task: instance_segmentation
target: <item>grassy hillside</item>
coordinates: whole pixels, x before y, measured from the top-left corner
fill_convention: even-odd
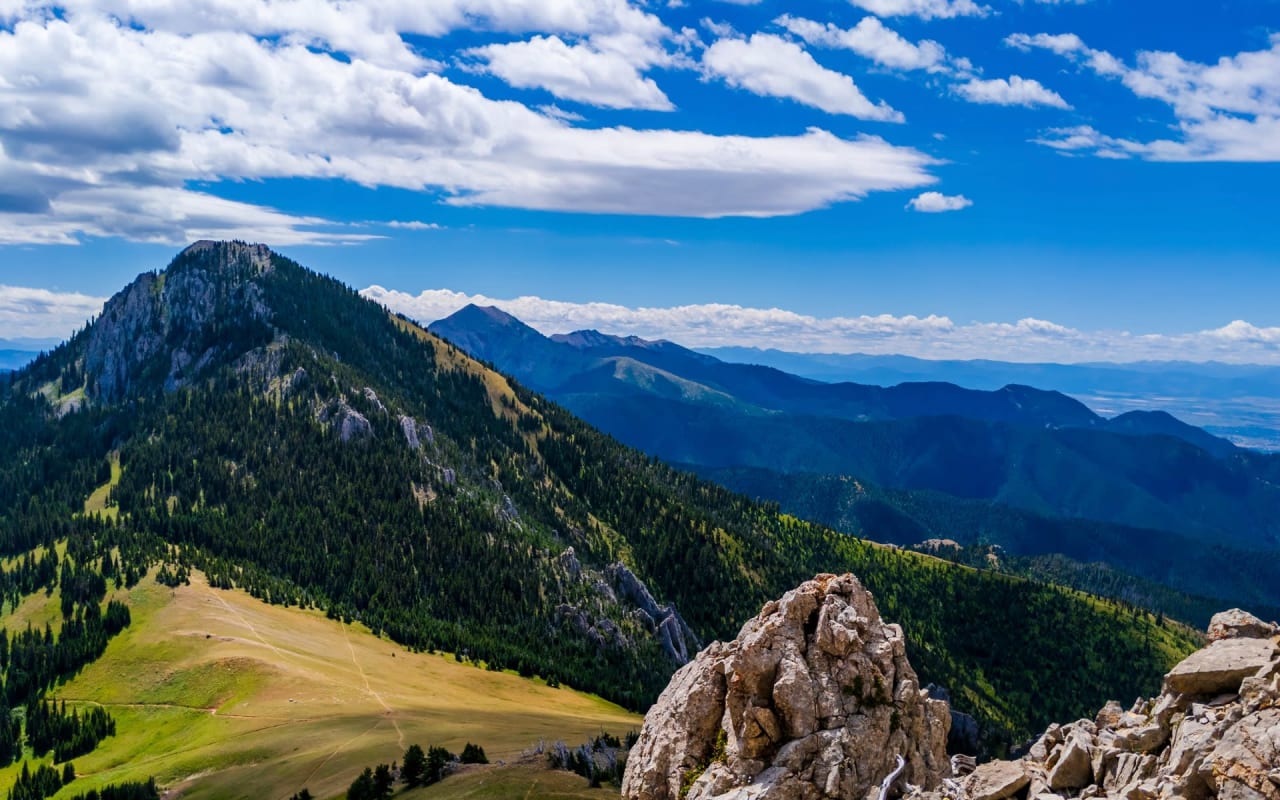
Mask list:
[[[306,785],[320,799],[340,794],[364,766],[398,759],[410,743],[442,745],[456,752],[468,741],[482,744],[491,760],[514,760],[541,739],[577,742],[606,729],[618,736],[638,727],[642,718],[593,696],[456,661],[452,655],[412,653],[358,625],[344,625],[317,612],[267,605],[239,591],[214,590],[198,572],[189,586],[170,588],[146,578],[132,590],[116,593],[132,606],[133,624],[111,642],[104,656],[50,695],[73,706],[101,704],[117,719],[118,734],[75,762],[80,777],[63,795],[110,783],[156,776],[160,783],[187,798],[243,798],[249,785],[257,798],[286,798]],[[556,791],[586,787],[583,778],[544,775],[541,769],[527,769],[530,782],[547,784],[548,794],[536,790],[531,797],[557,797]],[[0,772],[0,793],[6,792],[21,767],[14,765]],[[57,604],[40,593],[29,600],[30,606]]]

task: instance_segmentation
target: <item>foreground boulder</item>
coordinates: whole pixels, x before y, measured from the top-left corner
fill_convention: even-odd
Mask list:
[[[648,714],[627,766],[621,794],[629,800],[814,800],[831,797],[857,800],[878,795],[882,782],[900,779],[914,788],[935,789],[950,772],[945,748],[950,720],[947,703],[929,698],[907,660],[901,627],[883,622],[870,594],[853,575],[821,575],[769,604],[729,643],[714,643],[679,671]]]
[[[1016,762],[994,762],[981,767],[963,782],[946,780],[939,792],[920,792],[915,800],[1005,800],[1059,800],[1103,797],[1130,800],[1280,800],[1280,651],[1277,627],[1236,609],[1215,616],[1209,628],[1210,645],[1180,662],[1166,677],[1162,694],[1154,699],[1137,701],[1128,711],[1112,701],[1093,719],[1051,726],[1030,748],[1027,756]]]

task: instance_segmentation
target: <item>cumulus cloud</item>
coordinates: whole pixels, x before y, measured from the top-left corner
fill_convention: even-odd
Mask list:
[[[1045,106],[1063,109],[1072,108],[1060,95],[1044,86],[1038,80],[1022,78],[1016,74],[1007,79],[985,79],[973,78],[954,87],[954,91],[965,99],[973,103],[1028,107]]]
[[[788,99],[834,114],[841,114],[878,121],[903,122],[903,115],[884,102],[872,103],[861,91],[850,76],[823,67],[807,52],[797,44],[775,35],[756,33],[748,39],[727,38],[716,41],[703,53],[702,66],[707,75],[720,78],[730,85],[759,95]]]
[[[342,52],[380,65],[406,68],[433,66],[402,39],[402,33],[436,38],[457,30],[478,30],[516,34],[551,31],[577,36],[626,34],[652,41],[670,33],[658,17],[626,0],[434,0],[366,0],[356,3],[331,0],[82,0],[59,0],[56,6],[71,15],[99,16],[121,20],[132,26],[184,35],[211,33],[239,33]],[[27,1],[25,9],[44,9],[46,4]],[[20,1],[11,15],[21,16],[24,4]]]
[[[73,333],[90,318],[99,314],[107,299],[77,293],[57,292],[43,289],[4,285],[0,283],[0,337],[7,339],[63,339]]]
[[[332,16],[366,30],[419,31],[426,35],[465,25],[515,31],[552,25],[583,35],[597,53],[636,53],[668,33],[653,17],[621,0],[448,0],[438,3],[201,0],[188,13],[160,0],[71,0],[62,16],[31,5],[0,37],[0,242],[67,242],[100,235],[178,243],[205,236],[237,236],[281,244],[359,240],[328,221],[225,200],[187,188],[195,181],[295,178],[330,179],[438,193],[444,203],[546,210],[699,217],[788,215],[860,198],[870,192],[919,188],[933,182],[929,155],[873,137],[842,138],[818,129],[783,136],[714,135],[693,131],[580,126],[578,118],[492,98],[435,72],[433,63],[370,55],[374,46],[346,43],[356,58],[328,51],[342,33]],[[892,109],[865,100],[849,78],[823,71],[812,60],[791,88],[817,102],[872,118],[894,116]],[[262,38],[294,21],[297,35]]]
[[[1218,360],[1239,363],[1280,363],[1280,328],[1260,328],[1238,320],[1218,329],[1180,334],[1137,334],[1125,331],[1084,331],[1031,317],[1012,322],[971,322],[963,325],[943,316],[909,316],[875,315],[816,317],[778,308],[762,309],[729,304],[701,304],[661,308],[631,307],[607,303],[572,303],[531,296],[503,299],[446,290],[428,290],[416,295],[372,285],[361,294],[425,324],[448,316],[469,303],[497,306],[547,335],[591,328],[614,334],[671,340],[689,347],[737,346],[771,348],[784,341],[788,350],[799,352],[892,354],[951,359],[992,358],[1009,361],[1051,361]]]
[[[1137,96],[1166,103],[1176,120],[1179,138],[1144,141],[1120,140],[1088,128],[1060,129],[1036,140],[1064,152],[1079,151],[1106,157],[1140,157],[1152,160],[1266,162],[1280,161],[1280,34],[1272,34],[1269,48],[1226,56],[1208,64],[1188,60],[1173,52],[1139,51],[1132,66],[1108,52],[1090,48],[1077,34],[1016,34],[1006,37],[1006,44],[1023,50],[1040,49],[1051,51],[1102,77],[1116,79]]]
[[[976,3],[971,0],[850,0],[851,4],[882,17],[910,16],[926,19],[942,19],[966,16],[986,16],[991,13],[990,7]]]
[[[913,43],[885,25],[875,16],[864,17],[853,28],[845,29],[831,23],[821,23],[787,14],[776,19],[775,23],[813,46],[849,50],[888,68],[906,70],[941,70],[946,60],[946,49],[935,41],[929,40]]]
[[[545,89],[558,98],[606,108],[672,110],[674,106],[652,78],[644,77],[640,70],[665,60],[665,51],[630,38],[622,40],[631,47],[604,47],[595,42],[567,43],[557,35],[535,37],[527,41],[486,45],[468,50],[466,54],[483,60],[483,70],[499,77],[513,87]]]
[[[962,195],[949,196],[935,191],[922,193],[908,202],[907,208],[918,212],[929,213],[937,213],[961,210],[973,205],[973,201]]]

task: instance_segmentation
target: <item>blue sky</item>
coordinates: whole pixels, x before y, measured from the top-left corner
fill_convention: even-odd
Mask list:
[[[186,241],[204,237],[257,239],[373,293],[395,307],[429,318],[469,299],[498,300],[545,329],[595,325],[700,344],[769,344],[782,348],[1061,360],[1167,358],[1280,361],[1280,198],[1280,2],[877,0],[644,3],[637,0],[368,0],[338,4],[323,0],[72,0],[60,6],[0,0],[0,338],[63,334],[141,269],[160,267]]]

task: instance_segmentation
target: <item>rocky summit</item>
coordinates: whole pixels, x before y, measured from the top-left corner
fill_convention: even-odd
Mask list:
[[[962,782],[947,780],[938,792],[921,793],[918,800],[928,797],[953,800],[1055,800],[1102,797],[1126,800],[1280,800],[1280,629],[1238,609],[1215,615],[1209,627],[1210,644],[1178,664],[1167,676],[1160,697],[1140,700],[1127,710],[1113,701],[1094,718],[1049,727],[1021,760],[984,763]]]
[[[905,797],[909,800],[1212,800],[1280,800],[1280,628],[1237,609],[1220,613],[1210,623],[1207,646],[1186,658],[1167,674],[1159,697],[1139,700],[1127,709],[1112,700],[1092,719],[1051,725],[1018,760],[994,761],[973,768],[971,758],[947,762],[948,706],[921,689],[905,654],[901,628],[882,621],[871,596],[854,576],[822,575],[769,604],[729,644],[714,643],[681,669],[648,715],[626,770],[622,796],[628,800],[866,800]]]
[[[679,671],[648,714],[627,766],[622,792],[628,800],[781,800],[835,797],[859,799],[875,795],[881,785],[900,780],[911,786],[934,790],[951,773],[945,749],[950,722],[948,706],[924,692],[906,656],[902,628],[883,622],[872,597],[854,575],[821,575],[763,607],[732,642],[712,644]]]

